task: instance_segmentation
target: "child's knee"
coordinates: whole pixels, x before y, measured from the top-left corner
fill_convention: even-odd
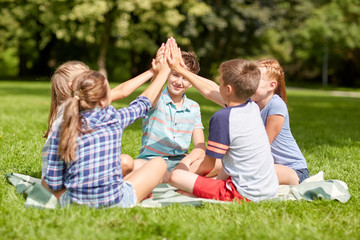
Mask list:
[[[170,184],[173,185],[180,181],[181,179],[181,171],[183,170],[175,170],[171,171],[171,173],[169,179]]]
[[[160,157],[157,157],[153,158],[149,161],[152,162],[154,164],[156,164],[157,168],[165,173],[167,170],[167,165],[164,159]]]
[[[123,173],[124,174],[126,174],[132,171],[134,167],[134,162],[133,158],[129,155],[125,154],[121,154],[121,165]]]

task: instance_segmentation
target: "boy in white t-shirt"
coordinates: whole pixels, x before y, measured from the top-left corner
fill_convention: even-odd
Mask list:
[[[227,107],[220,110],[213,115],[210,121],[208,143],[206,151],[206,157],[195,174],[184,170],[174,170],[170,177],[170,183],[181,190],[179,191],[186,195],[193,195],[205,198],[227,201],[237,200],[248,201],[258,201],[270,199],[277,197],[278,189],[278,180],[274,169],[274,165],[269,142],[260,114],[258,105],[249,99],[256,91],[260,78],[260,73],[256,64],[245,60],[236,59],[222,63],[220,67],[220,90],[221,96]],[[173,45],[171,49],[172,58],[169,60],[171,68],[188,79],[194,76],[181,65],[181,60],[177,46]],[[216,158],[222,158],[223,168],[216,179],[203,177],[214,168]]]

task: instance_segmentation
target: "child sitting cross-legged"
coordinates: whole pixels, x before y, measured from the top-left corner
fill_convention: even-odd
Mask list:
[[[205,142],[199,104],[185,96],[185,92],[192,85],[185,78],[174,70],[172,70],[167,81],[167,86],[158,97],[158,101],[143,120],[143,127],[142,146],[140,150],[140,154],[135,161],[135,169],[146,161],[155,157],[160,157],[164,158],[168,166],[163,182],[168,182],[168,178],[172,169],[187,169],[193,172],[196,170],[205,155]],[[182,58],[186,69],[195,74],[199,73],[200,68],[194,53],[190,52],[181,52]],[[176,41],[172,38],[167,41],[165,48],[169,48],[171,42]],[[193,141],[194,148],[188,153],[191,141]],[[161,56],[161,47],[157,53]]]
[[[142,200],[159,184],[166,171],[166,162],[160,158],[155,158],[145,164],[130,175],[124,177],[121,168],[121,140],[124,128],[139,118],[144,117],[154,102],[157,95],[161,90],[170,72],[165,56],[160,61],[159,71],[155,79],[143,93],[127,107],[118,110],[111,106],[111,96],[108,81],[103,75],[95,71],[84,71],[74,78],[71,87],[71,96],[64,103],[65,108],[62,123],[50,137],[49,152],[46,157],[47,167],[42,183],[44,187],[54,194],[59,201],[61,206],[74,203],[97,208],[104,207],[130,207]]]
[[[256,91],[260,78],[260,72],[255,63],[244,60],[236,59],[222,63],[220,67],[220,95],[227,106],[214,114],[210,119],[208,144],[206,150],[206,156],[195,173],[175,168],[170,177],[170,184],[180,189],[181,194],[226,201],[258,201],[270,199],[277,197],[278,189],[278,180],[275,171],[269,142],[260,114],[259,106],[249,99]],[[171,49],[172,58],[169,62],[170,66],[180,74],[185,76],[187,70],[181,66],[179,50],[174,44]],[[213,169],[217,158],[221,158],[223,167],[216,179],[203,177]]]

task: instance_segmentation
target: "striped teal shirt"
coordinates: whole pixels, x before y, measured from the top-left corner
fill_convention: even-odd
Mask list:
[[[200,106],[194,101],[189,99],[184,95],[184,102],[181,108],[177,109],[170,96],[166,87],[160,97],[156,107],[149,111],[145,119],[143,119],[143,128],[142,145],[138,159],[144,159],[159,156],[175,156],[187,154],[189,149],[194,129],[199,128],[204,129],[201,120]]]

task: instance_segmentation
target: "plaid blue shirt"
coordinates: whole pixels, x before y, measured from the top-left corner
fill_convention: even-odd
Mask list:
[[[157,156],[175,156],[187,154],[190,146],[194,129],[199,128],[204,129],[201,120],[201,114],[199,105],[194,101],[187,98],[185,94],[183,96],[184,101],[182,106],[179,108],[176,107],[168,93],[167,87],[165,88],[160,97],[156,106],[149,111],[146,118],[143,119],[143,125],[142,129],[143,133],[142,140],[142,146],[138,159],[144,159]]]
[[[66,187],[70,194],[71,202],[88,205],[93,207],[110,206],[119,203],[123,196],[123,179],[120,160],[121,148],[121,140],[124,128],[132,123],[139,118],[145,116],[151,107],[150,101],[146,97],[140,96],[137,99],[130,103],[129,107],[117,110],[112,106],[105,108],[98,108],[82,112],[81,114],[87,123],[89,129],[96,130],[91,133],[85,134],[78,138],[78,146],[76,149],[76,160],[66,164],[62,161],[57,153],[60,133],[58,128],[50,138],[50,144],[47,157],[48,166],[45,175],[45,179],[50,189],[55,191]]]

